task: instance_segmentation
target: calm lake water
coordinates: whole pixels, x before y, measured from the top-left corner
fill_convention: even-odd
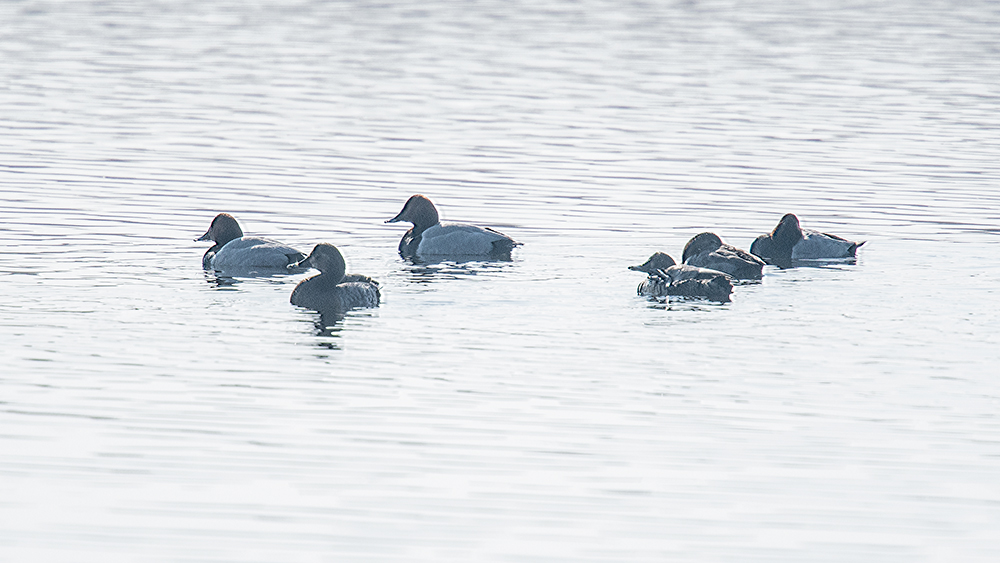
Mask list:
[[[11,1],[0,8],[0,560],[41,562],[528,561],[658,562],[663,561],[998,561],[1000,550],[1000,5],[992,2],[510,2]],[[789,211],[810,227],[866,242],[855,263],[766,271],[763,283],[737,286],[732,303],[651,302],[634,295],[642,276],[626,269],[660,249],[678,258],[687,239],[708,229],[744,249]],[[309,249],[318,241],[336,244],[354,271],[380,280],[384,303],[328,327],[287,299],[302,275],[222,280],[200,269],[206,244],[193,242],[223,210],[239,217],[245,231]],[[395,254],[405,226],[384,224],[414,192],[434,199],[444,218],[493,226],[523,243],[511,262],[413,265]]]

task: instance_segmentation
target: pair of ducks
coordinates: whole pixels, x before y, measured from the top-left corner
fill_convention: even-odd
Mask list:
[[[648,277],[639,286],[637,291],[641,295],[652,297],[678,296],[709,299],[713,301],[728,302],[733,288],[732,280],[761,280],[764,265],[771,264],[784,268],[791,267],[793,260],[831,260],[855,257],[857,248],[865,242],[852,242],[838,236],[802,228],[795,214],[786,214],[769,234],[759,236],[752,244],[749,253],[724,242],[716,235],[708,232],[697,235],[686,244],[682,256],[682,264],[677,265],[671,256],[661,252],[654,253],[643,265],[630,266],[629,269],[647,273]]]
[[[216,243],[204,254],[202,264],[205,269],[227,272],[247,272],[299,270],[311,267],[319,270],[320,274],[301,281],[292,292],[290,299],[291,304],[319,311],[346,311],[353,308],[375,307],[381,302],[378,283],[368,276],[346,273],[346,263],[342,254],[334,245],[323,243],[316,245],[308,256],[292,247],[276,241],[259,237],[244,236],[238,222],[232,215],[223,212],[214,218],[207,232],[195,241],[212,241]],[[493,229],[458,223],[442,223],[432,201],[420,194],[410,197],[400,213],[385,223],[408,222],[413,224],[400,241],[398,251],[405,258],[420,256],[474,256],[498,259],[509,259],[511,251],[520,243]]]

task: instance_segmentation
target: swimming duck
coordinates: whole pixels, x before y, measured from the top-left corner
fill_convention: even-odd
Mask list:
[[[771,233],[757,237],[751,246],[751,252],[772,264],[787,267],[794,259],[814,260],[852,258],[856,256],[857,248],[866,243],[849,241],[838,236],[828,234],[809,229],[801,229],[799,219],[792,213],[784,215]]]
[[[259,269],[284,271],[289,264],[298,262],[307,257],[304,253],[277,241],[259,237],[245,237],[236,219],[228,213],[221,213],[214,218],[207,232],[195,241],[214,241],[215,245],[208,249],[203,257],[203,268],[221,271]]]
[[[657,251],[644,264],[629,267],[630,270],[645,272],[649,276],[637,287],[637,294],[652,297],[676,296],[698,297],[720,302],[729,302],[733,286],[728,275],[722,272],[685,264],[677,265],[670,255]]]
[[[682,257],[682,263],[723,272],[738,280],[758,280],[762,278],[762,270],[765,262],[752,254],[725,243],[714,233],[707,232],[696,235],[685,246]]]
[[[330,311],[344,312],[350,309],[379,306],[380,294],[378,283],[369,277],[355,274],[345,276],[346,264],[342,254],[335,246],[327,243],[322,243],[315,246],[311,254],[295,264],[290,264],[287,268],[312,267],[320,270],[320,274],[303,280],[294,289],[290,297],[291,304],[323,312]]]
[[[478,256],[505,259],[509,259],[512,249],[520,244],[509,237],[493,229],[458,223],[440,223],[438,212],[432,202],[424,196],[418,194],[410,197],[400,212],[385,223],[393,223],[403,221],[412,223],[413,227],[406,232],[400,242],[398,249],[401,256],[408,258],[419,255]]]

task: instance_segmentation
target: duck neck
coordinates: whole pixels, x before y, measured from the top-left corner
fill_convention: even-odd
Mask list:
[[[337,275],[336,273],[330,273],[324,272],[310,279],[311,282],[319,287],[330,288],[334,287],[342,283],[345,277],[344,274]]]

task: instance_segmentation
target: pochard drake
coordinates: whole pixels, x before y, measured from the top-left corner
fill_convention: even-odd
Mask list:
[[[715,233],[705,232],[697,235],[688,242],[683,250],[682,263],[723,272],[738,280],[760,280],[765,262],[752,254],[725,243]]]
[[[294,248],[276,241],[259,237],[245,237],[236,219],[231,214],[221,213],[214,218],[207,232],[195,241],[214,241],[215,245],[207,250],[202,261],[204,269],[223,271],[269,270],[284,272],[289,264],[301,261],[306,255]]]
[[[502,259],[509,259],[512,249],[520,244],[509,237],[493,229],[460,223],[441,223],[435,207],[429,199],[422,195],[413,195],[408,200],[400,212],[385,223],[409,222],[414,225],[403,236],[398,248],[400,255],[406,258],[417,256],[478,256]]]
[[[351,309],[373,307],[378,306],[380,302],[380,293],[378,283],[369,277],[356,274],[346,275],[346,264],[342,254],[334,245],[322,243],[315,246],[310,255],[297,264],[291,264],[287,268],[310,267],[318,269],[321,274],[302,280],[294,289],[290,297],[291,304],[322,312],[344,312]]]
[[[809,229],[801,229],[799,219],[792,213],[784,215],[772,232],[758,237],[751,246],[751,252],[769,263],[785,267],[789,266],[792,260],[815,260],[852,258],[856,256],[856,250],[866,242],[855,242],[836,236]]]
[[[665,253],[656,252],[643,265],[629,266],[630,270],[645,272],[649,276],[637,287],[637,293],[644,296],[653,297],[678,296],[707,299],[720,302],[729,302],[733,287],[729,276],[722,272],[685,264],[677,265],[673,259]]]

